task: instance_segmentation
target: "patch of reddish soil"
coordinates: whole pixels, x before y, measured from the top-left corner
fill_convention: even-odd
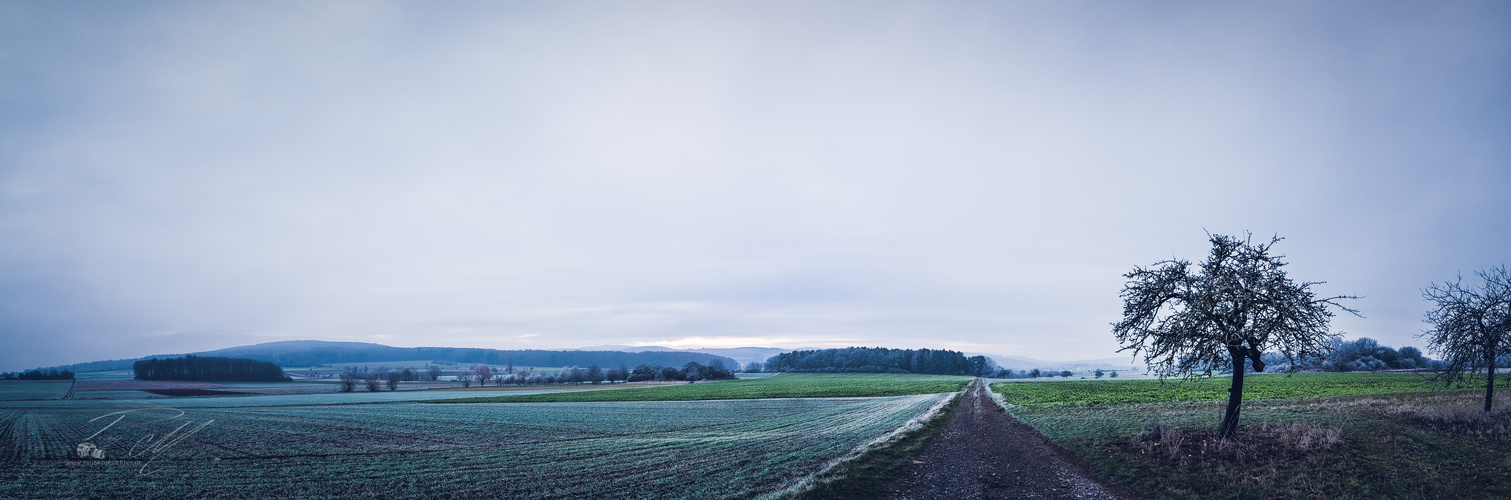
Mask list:
[[[208,382],[186,381],[155,381],[133,380],[110,380],[94,381],[82,380],[77,382],[75,391],[102,391],[135,390],[149,391],[159,389],[223,389],[229,386]]]
[[[1132,498],[1126,491],[1110,487],[1096,480],[1086,463],[1052,442],[1038,431],[1010,416],[990,396],[984,380],[976,379],[958,402],[947,422],[924,446],[914,461],[901,469],[893,483],[884,489],[886,498],[959,500],[964,499],[1115,499]]]
[[[189,388],[177,388],[175,389],[143,389],[144,392],[166,396],[215,396],[238,395],[244,395],[249,393],[239,392],[214,390]]]

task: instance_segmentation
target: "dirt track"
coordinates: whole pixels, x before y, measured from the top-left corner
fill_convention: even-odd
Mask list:
[[[1042,434],[1008,415],[989,395],[984,381],[976,379],[958,402],[948,422],[924,446],[916,460],[899,471],[899,476],[887,489],[885,497],[903,499],[946,499],[950,500],[996,498],[1035,499],[1123,499],[1129,496],[1094,481],[1084,463],[1049,441]]]

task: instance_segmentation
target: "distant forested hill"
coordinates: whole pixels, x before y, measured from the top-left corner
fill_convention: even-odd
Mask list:
[[[300,367],[339,363],[366,363],[425,360],[440,362],[505,365],[511,362],[516,366],[582,366],[597,365],[606,367],[622,365],[630,367],[640,364],[681,367],[692,360],[704,365],[721,364],[730,369],[739,368],[738,363],[727,357],[701,353],[678,351],[641,352],[599,351],[508,350],[474,348],[434,347],[403,348],[372,343],[311,341],[282,341],[192,353],[192,355],[240,358],[271,362],[279,366]],[[183,355],[160,355],[140,358],[84,363],[52,368],[83,372],[131,370],[135,361]]]

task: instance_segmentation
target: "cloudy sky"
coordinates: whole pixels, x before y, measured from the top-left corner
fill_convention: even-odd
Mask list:
[[[0,6],[0,341],[0,370],[301,339],[501,348],[572,348],[591,345],[928,347],[1065,360],[1116,356],[1109,323],[1120,319],[1122,273],[1174,256],[1200,260],[1208,247],[1205,232],[1280,234],[1293,278],[1327,282],[1322,293],[1355,294],[1365,318],[1340,317],[1334,329],[1391,345],[1421,344],[1422,288],[1511,258],[1511,4],[1504,2],[664,2],[2,2]]]

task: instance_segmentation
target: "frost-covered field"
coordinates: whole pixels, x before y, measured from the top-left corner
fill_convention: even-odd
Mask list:
[[[0,409],[39,409],[98,408],[102,407],[127,408],[169,406],[181,408],[336,405],[345,404],[402,402],[492,396],[499,395],[500,391],[471,390],[419,390],[415,391],[388,391],[370,392],[258,395],[239,396],[166,398],[139,391],[76,391],[73,400],[55,401],[0,401]],[[510,391],[511,395],[528,395],[564,392],[570,389],[549,389]]]
[[[55,400],[64,398],[68,395],[74,382],[70,380],[6,380],[0,382],[0,401],[37,400]]]
[[[243,401],[260,397],[178,399],[176,410],[163,405],[164,401],[71,401],[16,403],[0,406],[0,497],[309,497],[332,496],[542,498],[717,498],[758,496],[782,490],[858,446],[890,432],[947,398],[949,393],[888,397],[586,403],[436,404],[393,402],[383,404],[217,407],[211,401]]]

